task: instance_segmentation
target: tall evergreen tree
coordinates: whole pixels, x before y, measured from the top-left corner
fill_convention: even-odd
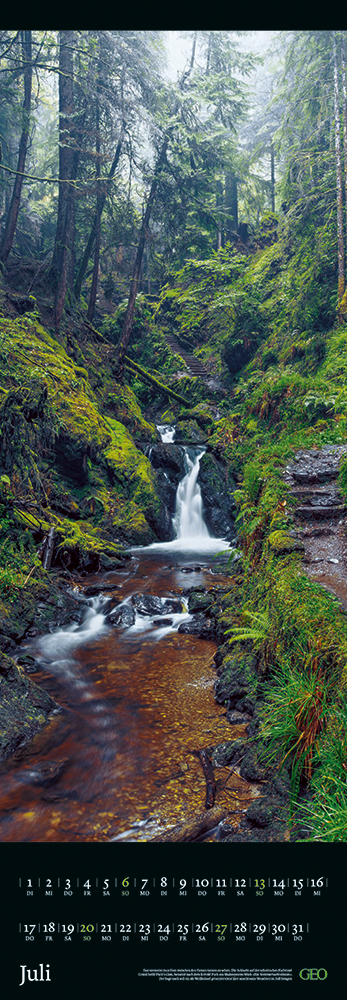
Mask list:
[[[52,272],[55,289],[54,312],[54,320],[55,328],[59,329],[63,311],[68,282],[69,256],[72,252],[74,241],[74,200],[73,187],[75,179],[74,160],[74,147],[75,143],[74,130],[74,86],[73,57],[74,31],[69,30],[59,32],[59,187],[58,210],[55,242],[52,267]]]
[[[22,113],[22,128],[19,146],[16,174],[4,231],[0,247],[0,258],[4,263],[8,258],[11,251],[15,234],[20,206],[25,167],[30,131],[31,94],[32,86],[32,31],[20,31],[21,49],[21,60],[24,85],[24,95]]]
[[[237,125],[245,113],[246,98],[242,77],[249,73],[254,61],[249,55],[240,53],[232,33],[220,32],[196,32],[192,34],[190,60],[175,88],[167,89],[157,117],[156,140],[156,157],[147,199],[143,213],[128,302],[118,352],[118,376],[123,377],[124,358],[130,339],[142,262],[150,221],[156,201],[169,176],[190,205],[200,205],[200,209],[205,208],[203,197],[199,199],[209,172],[214,174],[213,191],[215,191],[216,168],[229,162],[230,150],[234,150]],[[234,186],[232,211],[235,219],[237,212]]]

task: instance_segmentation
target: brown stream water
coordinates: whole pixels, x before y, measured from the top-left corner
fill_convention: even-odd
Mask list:
[[[213,696],[215,673],[211,666],[216,644],[164,628],[157,629],[150,619],[140,621],[140,629],[117,629],[105,626],[99,614],[99,631],[85,633],[85,640],[69,649],[69,642],[84,634],[59,632],[47,637],[40,669],[32,678],[45,687],[63,708],[33,740],[0,769],[0,841],[71,841],[150,840],[185,819],[204,811],[205,781],[200,762],[191,752],[239,736],[243,729],[228,724],[223,707],[216,705]],[[200,570],[183,575],[190,558],[146,551],[124,573],[108,574],[104,584],[117,584],[116,594],[123,599],[138,591],[165,597],[201,583],[207,586],[228,581],[212,573],[212,556],[203,559]],[[216,769],[218,806],[240,820],[240,811],[247,808],[253,791],[236,775],[222,767]],[[43,653],[36,640],[30,651]]]

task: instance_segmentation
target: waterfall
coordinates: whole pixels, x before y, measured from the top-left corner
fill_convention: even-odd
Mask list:
[[[175,536],[172,541],[154,543],[146,547],[149,550],[158,551],[199,552],[216,552],[230,548],[229,542],[224,539],[211,536],[205,523],[203,515],[203,507],[200,487],[197,481],[199,472],[200,460],[205,451],[201,445],[184,448],[186,474],[178,485],[176,495],[175,514],[172,520]],[[171,425],[157,425],[163,444],[174,444],[175,427]],[[134,546],[131,551],[139,551]]]
[[[159,432],[163,443],[173,443],[175,434],[175,426],[169,425],[157,425],[157,429]]]
[[[203,518],[203,513],[201,491],[197,481],[200,464],[200,459],[204,453],[204,449],[199,449],[198,453],[192,458],[187,448],[185,448],[185,465],[187,469],[186,474],[179,484],[177,490],[175,515],[173,519],[173,524],[176,538],[182,541],[205,540],[210,537],[209,533]]]

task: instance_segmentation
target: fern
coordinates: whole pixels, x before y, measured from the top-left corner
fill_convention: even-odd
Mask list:
[[[260,645],[265,642],[268,636],[270,625],[270,621],[268,612],[256,613],[244,610],[243,615],[249,619],[256,627],[235,626],[227,630],[226,635],[231,635],[230,642],[251,640]]]

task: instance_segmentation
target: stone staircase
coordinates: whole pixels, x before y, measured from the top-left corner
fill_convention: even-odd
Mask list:
[[[287,466],[284,477],[290,489],[291,496],[295,502],[293,513],[295,526],[294,535],[303,543],[305,552],[303,560],[307,574],[339,597],[343,605],[347,608],[347,536],[345,516],[347,512],[347,508],[338,488],[337,480],[341,459],[347,451],[347,445],[336,446],[330,445],[320,450],[304,450],[297,452],[294,461]]]
[[[211,375],[201,361],[192,354],[188,352],[182,347],[177,339],[173,335],[169,334],[165,338],[167,344],[174,353],[179,355],[185,363],[188,369],[189,373],[192,377],[197,377],[203,380],[210,389],[223,391],[221,384],[218,379]]]

